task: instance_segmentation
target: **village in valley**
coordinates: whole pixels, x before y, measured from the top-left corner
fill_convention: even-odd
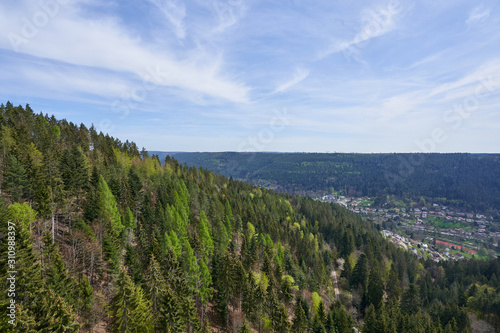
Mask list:
[[[428,258],[437,262],[447,260],[469,260],[473,258],[481,258],[496,257],[498,253],[500,236],[500,223],[486,213],[466,212],[436,203],[403,205],[401,201],[391,205],[385,204],[380,207],[375,207],[374,202],[370,197],[355,197],[325,195],[317,199],[326,202],[335,202],[362,216],[366,220],[375,223],[383,235],[398,246],[413,253],[420,258]]]

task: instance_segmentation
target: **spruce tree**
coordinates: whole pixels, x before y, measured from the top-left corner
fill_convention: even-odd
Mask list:
[[[109,305],[111,320],[110,326],[112,331],[121,333],[128,332],[152,332],[152,326],[151,308],[149,303],[144,297],[142,289],[134,284],[124,268],[122,267],[118,276],[114,283],[115,287],[115,293]]]
[[[52,242],[51,234],[46,233],[43,239],[44,245],[42,250],[44,266],[44,273],[46,277],[46,281],[48,286],[53,289],[56,294],[64,298],[69,304],[73,303],[74,283],[71,277],[69,276],[68,271],[63,258],[59,251],[59,246]]]
[[[294,317],[292,323],[292,331],[297,333],[306,332],[308,325],[308,321],[303,307],[299,299],[297,299],[295,307]]]
[[[372,266],[368,280],[367,293],[367,303],[374,305],[376,309],[380,308],[381,304],[383,300],[384,286],[380,275],[378,263]]]
[[[419,312],[421,307],[421,302],[419,292],[417,286],[414,284],[410,284],[408,288],[404,292],[402,296],[401,307],[401,312],[406,315],[413,315]]]
[[[12,197],[12,201],[19,202],[24,196],[29,186],[26,169],[16,157],[12,155],[9,155],[5,176],[4,179],[4,188],[9,192]]]
[[[163,332],[171,333],[176,332],[184,332],[185,328],[185,325],[181,315],[181,306],[174,293],[169,287],[167,289],[162,299],[161,304],[159,310],[159,315],[157,323],[157,329]]]
[[[114,196],[111,192],[105,180],[101,175],[98,182],[97,189],[98,197],[97,202],[98,216],[101,220],[103,224],[106,228],[113,240],[117,240],[124,227],[121,222],[121,216],[117,204],[116,200]]]
[[[153,254],[151,254],[149,265],[146,276],[146,288],[149,299],[151,301],[152,311],[155,315],[158,311],[160,301],[166,290],[167,284],[162,274],[161,268]]]
[[[214,249],[214,243],[210,231],[210,227],[207,219],[205,213],[201,210],[197,231],[200,238],[201,244],[201,249],[204,259],[207,260],[213,255]]]

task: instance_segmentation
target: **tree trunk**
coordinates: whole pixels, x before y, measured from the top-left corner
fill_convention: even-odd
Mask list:
[[[52,241],[53,245],[55,241],[55,215],[56,214],[52,213]]]

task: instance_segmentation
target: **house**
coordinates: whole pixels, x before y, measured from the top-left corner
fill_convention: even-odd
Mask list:
[[[391,232],[387,230],[383,230],[382,233],[385,237],[388,237],[392,235],[392,232]]]
[[[422,218],[427,218],[427,213],[423,212],[425,213],[422,213]]]

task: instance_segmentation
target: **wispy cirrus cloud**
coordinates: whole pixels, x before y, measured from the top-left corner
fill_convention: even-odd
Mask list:
[[[440,151],[498,151],[500,120],[497,110],[500,103],[500,70],[497,46],[500,39],[500,5],[497,0],[484,0],[478,3],[427,0],[410,3],[399,0],[377,0],[370,3],[320,0],[309,3],[297,1],[199,0],[159,0],[137,1],[97,0],[19,0],[0,2],[0,100],[31,104],[34,109],[66,116],[79,122],[99,124],[104,117],[114,124],[112,135],[136,140],[138,145],[157,150],[235,150],[243,139],[258,135],[274,116],[274,110],[286,109],[294,116],[286,130],[275,135],[273,142],[261,150],[302,151],[344,151],[383,152],[416,150],[415,140],[423,138],[435,128],[449,126],[442,116],[456,105],[475,99],[477,86],[481,87],[478,109],[460,126],[460,135],[439,147]],[[8,37],[10,32],[21,36],[15,49]],[[59,3],[59,8],[52,13],[42,7],[47,4]],[[343,56],[352,57],[354,61],[347,61]],[[488,85],[480,86],[484,77]]]
[[[272,94],[273,94],[285,91],[304,80],[309,76],[310,72],[309,70],[306,70],[302,68],[297,68],[294,73],[293,78],[281,84],[274,90]]]
[[[319,59],[323,58],[334,53],[343,52],[347,51],[351,54],[359,53],[359,50],[371,39],[382,36],[396,29],[397,27],[397,18],[402,12],[402,6],[399,1],[395,1],[388,4],[368,7],[361,11],[361,28],[352,39],[336,41],[329,49],[321,53]]]
[[[469,25],[485,20],[490,16],[491,10],[490,8],[485,8],[481,5],[479,6],[474,8],[470,13],[466,22]]]
[[[169,22],[172,26],[176,35],[180,39],[184,39],[186,36],[186,26],[184,20],[186,16],[186,8],[184,3],[180,0],[149,0],[164,16]]]
[[[201,62],[199,56],[178,60],[179,56],[170,49],[163,46],[149,44],[129,33],[119,20],[114,17],[91,19],[83,15],[78,6],[83,3],[76,1],[69,4],[50,20],[50,24],[38,29],[38,33],[33,38],[26,38],[17,46],[20,53],[44,59],[53,66],[57,66],[56,62],[109,71],[126,76],[131,75],[140,80],[147,80],[151,84],[162,86],[173,87],[194,91],[218,99],[244,103],[248,101],[249,88],[242,83],[235,82],[222,74],[220,58],[206,57]],[[21,2],[24,6],[17,7],[15,12],[5,10],[6,6],[0,5],[0,27],[2,31],[8,31],[22,35],[24,21],[18,19],[25,16],[32,3],[28,1]],[[12,40],[3,37],[0,41],[0,47],[7,50],[12,49]]]

